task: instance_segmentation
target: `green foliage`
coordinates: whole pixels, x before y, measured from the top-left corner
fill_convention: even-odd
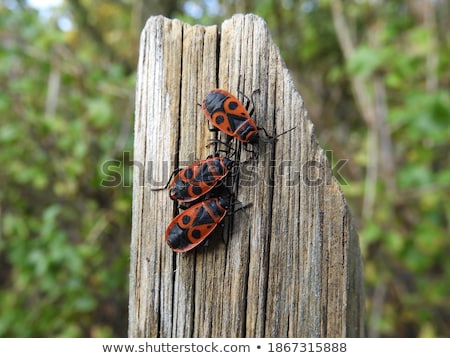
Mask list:
[[[425,27],[404,8],[399,16],[388,12],[388,17],[374,19],[378,32],[365,35],[372,40],[362,39],[345,66],[349,76],[358,76],[370,82],[374,77],[383,78],[386,92],[387,120],[389,125],[394,148],[391,159],[396,165],[395,178],[396,190],[386,190],[386,178],[377,178],[376,199],[373,215],[361,223],[359,231],[366,263],[368,329],[373,335],[392,336],[448,336],[450,329],[449,305],[446,298],[450,297],[450,282],[447,275],[449,266],[445,257],[450,248],[449,235],[449,224],[450,212],[447,200],[450,189],[448,158],[450,131],[450,96],[445,84],[450,80],[448,70],[442,66],[429,67],[433,61],[448,63],[448,46],[443,42],[437,47],[438,38],[432,27]],[[353,198],[353,205],[358,207],[361,197],[351,189],[343,187]],[[368,164],[371,157],[369,152],[365,160]],[[377,300],[383,301],[383,306],[377,306]],[[364,150],[356,147],[353,151]],[[360,132],[363,128],[354,128]],[[363,179],[355,177],[356,181]],[[385,293],[380,296],[380,290]]]
[[[0,159],[2,166],[0,182],[3,189],[0,194],[1,234],[0,248],[2,285],[0,296],[0,336],[34,337],[61,336],[69,337],[126,335],[127,276],[131,197],[129,188],[119,187],[111,189],[99,185],[103,176],[101,164],[105,159],[122,158],[121,151],[130,149],[131,105],[134,75],[126,75],[119,65],[108,65],[92,44],[70,44],[71,33],[61,33],[54,22],[44,23],[35,11],[27,8],[20,10],[0,7],[0,23],[3,30],[0,57]],[[121,141],[124,147],[115,149]],[[110,307],[114,300],[117,308]]]

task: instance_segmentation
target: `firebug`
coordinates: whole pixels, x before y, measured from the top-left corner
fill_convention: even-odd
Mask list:
[[[259,137],[258,130],[259,130],[251,116],[254,111],[253,107],[249,114],[248,109],[250,102],[245,106],[232,94],[222,89],[214,89],[206,95],[202,103],[202,108],[205,115],[213,126],[230,136],[235,138],[245,143],[255,144],[258,143]]]
[[[210,156],[205,160],[197,161],[190,165],[175,172],[175,175],[171,183],[170,195],[171,199],[183,203],[188,203],[196,201],[208,193],[214,188],[219,185],[230,172],[234,164],[234,162],[228,158],[216,156]]]
[[[170,198],[181,203],[191,204],[199,200],[214,189],[220,186],[224,179],[229,175],[231,170],[236,163],[227,157],[221,157],[217,155],[210,155],[204,160],[197,161],[183,168],[179,168],[173,171],[166,185],[159,187],[152,187],[151,190],[156,191],[166,189],[170,186]]]
[[[170,247],[174,252],[187,252],[199,245],[209,236],[223,219],[227,215],[230,203],[230,199],[226,197],[219,197],[215,198],[210,198],[200,202],[188,208],[175,217],[166,228],[165,239]]]

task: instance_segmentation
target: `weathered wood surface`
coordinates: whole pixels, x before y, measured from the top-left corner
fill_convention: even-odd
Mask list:
[[[129,316],[129,337],[357,337],[363,335],[364,310],[362,268],[358,239],[342,191],[333,177],[325,154],[316,141],[312,122],[263,20],[253,15],[236,15],[219,26],[192,26],[162,17],[151,17],[142,31],[136,95],[133,208]],[[275,145],[260,143],[258,160],[248,162],[241,172],[237,198],[243,203],[252,203],[251,207],[236,213],[225,225],[223,239],[211,240],[208,245],[183,254],[173,254],[164,241],[165,230],[176,211],[176,206],[169,198],[168,191],[151,191],[150,187],[164,184],[174,169],[211,154],[213,149],[206,147],[209,139],[214,137],[199,106],[207,92],[218,86],[238,95],[238,90],[250,95],[255,91],[255,122],[270,133],[296,128],[280,138]],[[241,160],[252,156],[243,150]]]

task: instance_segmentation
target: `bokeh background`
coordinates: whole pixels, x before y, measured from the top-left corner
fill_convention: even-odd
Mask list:
[[[236,12],[253,12],[265,19],[312,117],[320,143],[328,152],[333,163],[346,159],[346,166],[336,168],[357,223],[365,265],[367,335],[371,337],[450,337],[450,169],[449,165],[450,113],[450,2],[445,0],[302,0],[188,0],[104,0],[62,0],[44,1],[0,0],[0,337],[125,337],[127,330],[129,251],[131,224],[131,181],[134,98],[139,35],[149,15],[162,14],[194,24],[218,24]]]

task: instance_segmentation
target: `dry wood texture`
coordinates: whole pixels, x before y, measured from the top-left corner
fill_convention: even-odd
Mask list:
[[[136,96],[133,208],[129,318],[129,337],[353,337],[362,335],[364,314],[363,299],[362,266],[358,240],[343,194],[332,174],[325,154],[316,141],[308,114],[263,20],[253,15],[235,15],[219,27],[190,26],[179,21],[158,17],[151,17],[142,32]],[[209,131],[206,118],[198,105],[210,90],[217,87],[225,89],[237,95],[242,92],[253,96],[255,111],[253,117],[259,126],[267,129],[268,133],[280,133],[295,126],[293,131],[281,136],[275,144],[260,143],[258,160],[251,159],[252,154],[241,149],[241,168],[237,189],[239,201],[253,205],[226,219],[222,235],[216,235],[207,245],[184,254],[174,254],[164,241],[165,230],[178,208],[169,198],[168,190],[152,191],[150,187],[164,185],[174,169],[210,155],[214,149],[207,146],[209,140],[217,135]]]

